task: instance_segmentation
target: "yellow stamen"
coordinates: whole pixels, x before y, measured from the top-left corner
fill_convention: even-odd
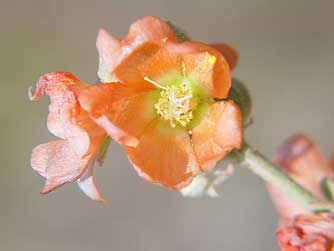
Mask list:
[[[209,69],[214,65],[216,61],[216,57],[207,52],[205,52],[204,61],[202,65],[201,70],[203,73],[208,72]]]
[[[185,62],[183,60],[182,63],[182,76],[185,77],[186,77],[187,74]]]
[[[146,76],[145,75],[144,80],[145,80],[159,88],[162,89],[166,90],[167,88],[161,85],[155,81],[154,81],[150,79]]]
[[[181,125],[181,126],[185,126],[190,123],[193,117],[193,110],[196,108],[197,104],[196,98],[194,98],[191,91],[185,81],[179,85],[168,86],[160,93],[161,97],[155,105],[155,110],[156,108],[158,114],[170,123],[172,127],[176,127],[177,123]]]

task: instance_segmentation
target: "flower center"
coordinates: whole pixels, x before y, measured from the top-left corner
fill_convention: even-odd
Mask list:
[[[197,102],[195,98],[194,98],[190,89],[185,83],[182,83],[178,86],[168,86],[163,90],[161,91],[160,96],[161,96],[157,103],[155,104],[155,108],[158,114],[170,123],[172,127],[176,127],[176,122],[185,127],[188,123],[189,124],[193,117],[193,110],[197,107]]]
[[[155,105],[155,108],[158,114],[170,123],[171,126],[174,127],[178,124],[184,127],[190,123],[193,117],[193,112],[197,105],[197,99],[193,95],[188,83],[184,80],[180,85],[163,86],[158,83],[147,78],[144,78],[162,90],[160,93],[160,97],[158,101]]]

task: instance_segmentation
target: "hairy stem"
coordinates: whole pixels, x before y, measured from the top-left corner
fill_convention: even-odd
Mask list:
[[[261,154],[255,150],[246,143],[244,143],[243,147],[238,153],[239,157],[241,157],[245,165],[257,175],[259,176],[267,182],[269,182],[286,194],[297,201],[306,209],[313,212],[334,211],[334,205],[323,201],[312,194],[290,178],[288,175],[283,172],[269,160]]]

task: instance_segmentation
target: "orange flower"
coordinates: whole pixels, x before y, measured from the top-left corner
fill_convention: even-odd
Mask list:
[[[96,188],[93,178],[93,167],[97,151],[106,136],[105,132],[91,120],[87,112],[82,109],[79,104],[77,98],[77,91],[86,86],[70,73],[62,72],[46,74],[39,79],[36,85],[36,92],[34,93],[29,88],[29,96],[31,100],[38,100],[45,92],[50,98],[49,112],[47,125],[50,132],[61,139],[39,145],[32,150],[31,163],[33,169],[46,179],[46,183],[41,193],[45,194],[50,192],[66,183],[77,181],[80,188],[86,195],[95,200],[99,201],[103,200]]]
[[[179,189],[189,184],[194,176],[200,172],[210,170],[215,164],[234,148],[240,148],[242,144],[242,126],[240,109],[231,101],[222,101],[227,96],[231,82],[229,65],[217,50],[203,44],[191,42],[178,43],[171,39],[156,42],[151,40],[144,42],[137,46],[118,63],[112,71],[113,78],[120,82],[114,83],[109,83],[90,86],[78,92],[79,101],[82,108],[88,111],[94,121],[106,130],[113,139],[124,146],[131,162],[138,172],[140,176],[153,183],[158,183],[170,188]],[[144,30],[150,34],[155,34],[156,30],[146,26]],[[142,24],[143,19],[134,24]]]
[[[128,33],[123,40],[119,40],[107,33],[104,29],[100,29],[97,38],[96,44],[99,55],[99,68],[98,73],[99,77],[102,82],[113,82],[118,79],[113,74],[114,69],[121,63],[123,59],[129,55],[145,42],[149,41],[158,43],[167,41],[172,42],[177,42],[177,39],[169,25],[167,24],[159,18],[150,16],[146,16],[136,21],[131,25]],[[232,47],[226,44],[212,44],[211,46],[220,52],[221,52],[227,61],[231,69],[235,68],[238,58],[238,54]]]
[[[267,185],[272,199],[278,211],[280,218],[280,227],[277,232],[278,239],[283,251],[297,250],[330,251],[334,243],[334,214],[321,214],[317,215],[307,212],[303,209],[294,201],[269,184]],[[275,158],[275,163],[283,169],[292,178],[315,195],[321,198],[323,197],[321,190],[320,184],[323,178],[334,178],[334,166],[331,166],[311,140],[302,135],[297,135],[287,140],[287,141],[278,152]]]

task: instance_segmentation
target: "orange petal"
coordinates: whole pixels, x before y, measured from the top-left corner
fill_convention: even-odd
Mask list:
[[[111,75],[118,64],[122,62],[124,58],[130,54],[139,46],[148,41],[158,43],[167,41],[176,41],[176,38],[173,32],[166,23],[156,17],[148,16],[140,19],[134,22],[130,27],[128,34],[124,40],[119,40],[108,34],[104,29],[100,29],[98,34],[96,43],[99,54],[101,59],[100,64],[99,75],[102,80],[107,79],[111,79]]]
[[[94,158],[91,158],[89,165],[85,172],[77,181],[79,187],[84,194],[93,200],[101,202],[105,201],[99,192],[95,184],[93,174]]]
[[[104,29],[100,29],[98,33],[97,39],[96,42],[96,46],[99,54],[102,59],[107,71],[111,72],[115,66],[116,65],[117,65],[122,57],[126,55],[124,51],[122,49],[122,45],[120,41],[112,36],[106,31]]]
[[[167,45],[163,47],[153,55],[149,58],[141,63],[138,67],[138,69],[142,78],[146,77],[161,84],[159,80],[170,73],[177,73],[182,74],[182,59],[181,54],[175,52],[173,47],[171,47]]]
[[[237,52],[234,48],[227,44],[223,43],[218,43],[216,44],[210,44],[209,46],[215,49],[221,53],[228,63],[230,67],[231,70],[233,70],[237,64],[238,62],[238,57],[239,57]]]
[[[238,107],[234,103],[232,100],[227,102],[217,102],[209,104],[208,114],[206,115],[201,123],[192,130],[192,141],[195,152],[202,171],[207,171],[214,167],[217,161],[221,160],[228,153],[235,148],[240,149],[242,145],[242,140],[243,134],[241,113]]]
[[[153,183],[157,183],[169,188],[180,189],[184,187],[190,183],[194,175],[195,169],[198,169],[195,156],[193,152],[189,136],[187,132],[177,132],[171,128],[171,132],[165,132],[164,129],[159,128],[159,124],[153,123],[145,132],[136,148],[127,147],[126,150],[130,160],[140,176],[145,179]]]
[[[125,58],[122,61],[115,69],[113,73],[116,79],[123,83],[130,85],[135,88],[155,88],[150,84],[144,80],[145,75],[141,71],[141,65],[145,63],[151,57],[158,52],[161,47],[159,44],[151,42],[146,42],[139,46],[130,54]],[[155,68],[159,67],[159,65],[156,65]]]
[[[66,140],[58,140],[56,141],[52,141],[48,143],[39,145],[33,149],[31,159],[31,164],[32,168],[47,179],[44,187],[41,193],[45,194],[50,192],[66,183],[72,182],[76,180],[83,174],[86,169],[92,155],[87,155],[86,157],[82,158],[79,157]]]
[[[137,91],[120,83],[106,83],[104,84],[94,85],[81,90],[78,95],[80,104],[91,116],[96,123],[106,130],[107,133],[115,140],[121,144],[124,144],[128,146],[135,146],[138,144],[138,140],[144,131],[146,127],[157,115],[154,109],[154,103],[150,97],[151,92]]]
[[[160,50],[154,53],[139,65],[136,69],[139,69],[141,78],[146,77],[161,84],[160,80],[170,73],[178,73],[183,76],[185,70],[187,75],[194,76],[206,93],[211,97],[222,98],[226,97],[230,88],[231,82],[230,72],[228,64],[219,52],[203,44],[195,42],[175,43],[167,42],[162,46]]]
[[[146,41],[153,41],[157,42],[164,41],[172,41],[176,42],[177,40],[174,33],[170,27],[164,21],[157,17],[150,16],[146,16],[140,19],[139,19],[131,24],[128,35],[126,36],[125,41],[130,41],[134,43],[138,43]]]
[[[231,80],[230,69],[228,64],[224,58],[216,51],[207,47],[206,51],[195,52],[188,54],[184,54],[182,57],[186,67],[187,73],[196,78],[209,96],[216,98],[225,98],[227,95],[231,85]]]
[[[275,155],[274,162],[286,172],[289,176],[316,196],[323,197],[320,188],[320,182],[325,177],[329,178],[334,176],[333,171],[330,170],[330,166],[314,143],[304,135],[297,135],[296,136],[290,137],[283,145]],[[306,213],[296,202],[289,197],[283,194],[272,185],[268,184],[269,191],[272,199],[279,213],[281,220],[303,213]]]

